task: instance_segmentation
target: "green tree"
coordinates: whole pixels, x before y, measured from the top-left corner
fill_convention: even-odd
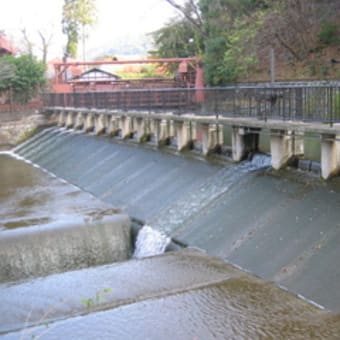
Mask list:
[[[96,11],[95,0],[64,0],[63,10],[62,17],[62,23],[63,33],[67,35],[66,54],[75,58],[77,54],[79,38],[81,37],[82,41],[83,53],[83,59],[85,59],[85,49],[86,31],[87,27],[95,23],[96,19]]]
[[[203,40],[204,36],[203,28],[199,11],[196,2],[193,0],[188,0],[186,4],[183,6],[178,5],[175,1],[169,0],[165,0],[173,6],[182,14],[181,17],[172,19],[162,28],[156,31],[151,34],[154,45],[154,50],[149,52],[152,57],[169,58],[174,57],[178,57],[182,58],[196,56],[201,56],[204,50]],[[172,64],[168,66],[168,71],[172,72],[175,71],[176,66]]]
[[[206,83],[213,85],[223,85],[235,81],[248,70],[249,66],[255,62],[256,58],[254,51],[251,47],[252,41],[262,23],[262,11],[268,8],[267,0],[200,0],[199,4],[206,34],[204,43],[205,47],[204,59]]]
[[[203,60],[205,73],[206,83],[210,85],[223,85],[235,80],[241,73],[248,69],[248,67],[254,60],[254,56],[247,56],[245,68],[240,66],[242,54],[241,52],[245,50],[238,36],[236,27],[242,27],[241,33],[243,38],[246,37],[246,42],[249,43],[249,39],[245,36],[242,20],[248,23],[256,11],[267,7],[267,0],[188,0],[183,6],[174,0],[165,0],[175,8],[182,13],[183,17],[182,21],[175,21],[170,25],[158,31],[156,37],[156,46],[158,50],[167,53],[170,51],[180,56],[187,53],[188,47],[185,42],[189,29],[191,36],[195,31],[195,40],[199,42],[199,54]],[[254,34],[248,30],[252,37]],[[186,37],[182,40],[181,41],[181,37]],[[254,28],[254,24],[250,27]]]
[[[192,24],[185,19],[179,19],[181,20],[172,21],[162,28],[152,33],[152,36],[156,50],[149,53],[155,57],[167,58],[172,57],[185,57],[194,56],[202,53],[202,40],[200,36],[197,32],[192,26]]]
[[[16,102],[24,103],[36,95],[41,86],[45,85],[45,65],[41,62],[37,61],[32,55],[23,55],[19,57],[9,56],[4,56],[0,58],[0,65],[2,70],[3,66],[6,71],[0,73],[0,90],[6,90],[11,89],[13,92],[13,100]]]

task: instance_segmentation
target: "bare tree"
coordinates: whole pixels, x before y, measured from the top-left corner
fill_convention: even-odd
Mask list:
[[[193,0],[187,0],[186,4],[183,6],[179,4],[174,0],[164,0],[168,3],[183,15],[195,28],[202,36],[205,36],[206,34],[204,30],[203,22],[200,11],[199,10],[198,4]]]
[[[329,3],[327,4],[314,0],[286,0],[285,2],[277,1],[276,6],[270,15],[267,16],[264,24],[264,28],[261,34],[263,39],[264,44],[288,51],[295,61],[303,61],[312,50],[317,46],[322,22],[329,19],[337,13],[336,3],[333,1],[324,0]]]
[[[38,30],[38,34],[41,40],[41,45],[40,49],[42,52],[42,60],[45,65],[46,65],[47,61],[47,57],[48,51],[49,48],[53,37],[53,33],[49,33],[49,34],[44,33],[40,30]]]
[[[35,51],[39,50],[41,53],[41,59],[45,65],[47,63],[47,59],[48,51],[52,41],[53,37],[53,30],[41,28],[37,29],[37,34],[39,38],[40,42],[38,42],[36,38],[35,40],[33,34],[30,35],[25,27],[24,26],[21,30],[23,41],[23,49],[24,53],[33,55]]]
[[[23,37],[24,49],[25,53],[33,55],[33,49],[34,45],[28,34],[28,33],[25,27],[24,26],[21,30],[22,36]]]

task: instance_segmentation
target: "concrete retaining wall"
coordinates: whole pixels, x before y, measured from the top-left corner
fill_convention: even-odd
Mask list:
[[[0,282],[7,282],[32,277],[44,276],[55,273],[120,261],[126,260],[130,257],[131,247],[130,220],[128,216],[123,214],[104,217],[99,221],[88,223],[84,221],[66,222],[28,228],[21,228],[2,232],[0,240]]]
[[[19,113],[0,113],[0,149],[8,149],[15,145],[28,136],[37,128],[44,125],[48,124],[48,120],[45,116],[38,113],[31,114]]]

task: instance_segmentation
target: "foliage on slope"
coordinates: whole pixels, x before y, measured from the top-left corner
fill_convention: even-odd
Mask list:
[[[280,79],[325,78],[335,78],[340,76],[339,66],[330,62],[331,59],[339,58],[340,46],[340,4],[338,0],[288,0],[284,1],[276,0],[187,0],[184,6],[180,6],[176,1],[166,0],[177,8],[183,15],[179,18],[173,19],[168,25],[154,33],[155,55],[166,57],[178,56],[183,57],[195,54],[201,56],[205,67],[206,82],[210,85],[222,85],[237,81],[264,80],[269,80],[269,57],[271,48],[275,52],[276,66],[276,75]]]

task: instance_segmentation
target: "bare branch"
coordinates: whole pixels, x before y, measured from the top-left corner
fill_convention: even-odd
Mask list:
[[[29,39],[27,31],[25,27],[21,29],[21,33],[22,32],[25,45],[26,50],[27,48],[27,53],[32,55],[33,53],[33,45],[34,45],[30,39]]]
[[[39,49],[42,51],[42,60],[45,65],[47,61],[47,57],[48,49],[50,45],[51,41],[53,37],[53,33],[52,33],[48,36],[46,36],[39,30],[38,29],[38,33],[41,39],[42,45],[43,46]]]
[[[202,36],[206,36],[206,34],[203,28],[201,16],[200,15],[196,5],[193,0],[190,0],[190,5],[192,5],[192,9],[193,9],[196,16],[197,16],[198,22],[188,14],[185,8],[177,3],[176,1],[172,0],[164,0],[167,2],[173,7],[177,10],[194,26],[199,32]]]

